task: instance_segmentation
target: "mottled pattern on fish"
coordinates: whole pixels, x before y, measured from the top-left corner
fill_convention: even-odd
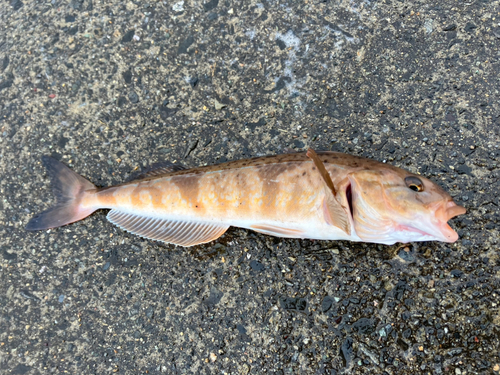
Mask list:
[[[249,219],[257,220],[262,218],[280,220],[286,217],[292,222],[297,213],[308,216],[316,214],[309,212],[321,197],[323,182],[313,163],[304,153],[254,158],[229,162],[221,164],[195,168],[175,172],[160,176],[151,177],[96,191],[89,195],[83,204],[88,206],[145,210],[149,212],[165,211],[173,215],[184,215],[189,214],[196,217],[238,219],[244,216]],[[318,153],[336,184],[346,177],[342,171],[348,168],[351,172],[355,169],[369,169],[383,164],[378,162],[337,153],[326,153]],[[370,162],[361,166],[361,160]]]
[[[179,218],[232,225],[288,237],[307,237],[308,229],[312,229],[318,238],[323,238],[320,227],[325,223],[319,208],[325,195],[324,184],[312,161],[303,154],[291,154],[271,157],[257,158],[185,170],[135,181],[119,186],[89,192],[82,202],[82,206],[90,208],[109,208],[131,213],[141,213],[150,217],[164,217]],[[333,174],[342,166],[328,165]],[[325,155],[324,160],[336,160],[335,155]],[[315,225],[304,228],[304,220]],[[356,163],[343,159],[352,165]]]
[[[81,219],[83,215],[101,208],[111,209],[107,219],[128,231],[150,238],[187,246],[210,241],[220,236],[231,226],[246,228],[277,236],[300,238],[365,240],[356,233],[357,224],[356,219],[380,204],[362,202],[364,190],[355,191],[351,197],[351,186],[361,187],[362,183],[356,181],[355,176],[369,171],[371,178],[386,177],[389,173],[398,185],[410,172],[372,160],[334,152],[318,152],[315,163],[306,153],[287,154],[234,161],[216,165],[181,170],[173,166],[150,172],[146,177],[119,185],[101,189],[85,187],[72,193],[79,198],[74,221]],[[426,186],[447,201],[452,200],[441,188],[429,181]],[[73,172],[45,159],[46,165],[54,170],[53,175]],[[41,217],[33,219],[34,223],[27,229],[40,229],[48,219]],[[367,235],[365,241],[385,243],[395,242],[391,236],[378,240]],[[318,169],[326,170],[329,176],[323,176]],[[334,186],[327,185],[329,177]],[[358,227],[362,231],[370,226]],[[353,205],[352,196],[358,199]],[[390,189],[392,185],[383,183]],[[67,224],[59,222],[55,226]],[[68,207],[67,203],[58,205]]]

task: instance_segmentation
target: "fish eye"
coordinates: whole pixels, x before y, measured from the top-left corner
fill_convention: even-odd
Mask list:
[[[407,187],[416,192],[421,192],[424,190],[424,186],[423,183],[418,177],[414,176],[409,176],[405,178],[405,182],[407,186]]]

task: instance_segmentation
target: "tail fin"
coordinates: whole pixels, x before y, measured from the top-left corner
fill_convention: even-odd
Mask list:
[[[41,230],[62,226],[82,219],[94,212],[94,209],[84,209],[79,206],[84,193],[87,190],[96,188],[93,184],[74,172],[62,163],[48,156],[43,156],[42,160],[47,170],[50,177],[54,195],[57,201],[56,205],[41,213],[32,218],[27,224],[26,229],[30,231]]]

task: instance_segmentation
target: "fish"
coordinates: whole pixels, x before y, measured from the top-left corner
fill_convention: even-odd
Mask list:
[[[458,239],[458,234],[447,224],[450,219],[466,213],[466,209],[456,204],[450,195],[437,184],[422,176],[379,161],[336,152],[317,152],[310,149],[305,152],[259,157],[188,169],[181,164],[165,163],[141,174],[134,179],[115,186],[99,188],[60,162],[48,156],[41,157],[49,175],[56,201],[54,206],[30,219],[26,227],[28,231],[44,230],[63,226],[83,219],[99,209],[109,209],[107,219],[121,229],[145,238],[186,247],[214,241],[225,233],[230,226],[242,228],[277,237],[323,240],[344,240],[391,245],[398,242],[437,241],[452,243]]]

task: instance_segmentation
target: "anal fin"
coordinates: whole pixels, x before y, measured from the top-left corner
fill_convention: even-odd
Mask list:
[[[218,238],[228,230],[228,225],[198,221],[164,219],[127,213],[116,210],[111,210],[107,216],[108,220],[119,227],[129,232],[146,238],[169,243],[186,247],[192,246],[212,241]]]

